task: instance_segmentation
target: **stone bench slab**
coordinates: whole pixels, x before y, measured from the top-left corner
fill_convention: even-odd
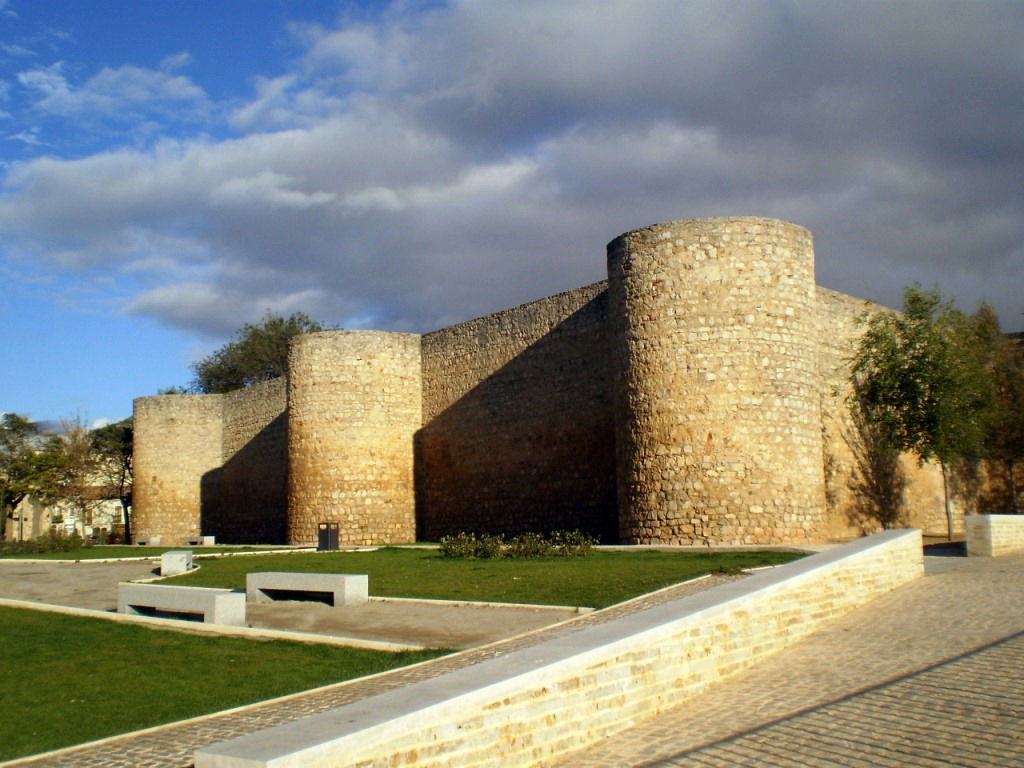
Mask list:
[[[343,606],[361,605],[368,603],[368,576],[363,574],[310,573],[300,572],[257,572],[246,574],[246,601],[257,603],[272,601],[276,599],[311,599],[326,598],[334,607]]]
[[[245,594],[227,589],[148,584],[120,583],[118,587],[118,613],[134,615],[146,615],[154,611],[189,614],[202,614],[204,623],[238,626],[245,626]]]
[[[189,550],[173,550],[161,554],[161,576],[172,576],[189,572],[193,567],[193,553]]]

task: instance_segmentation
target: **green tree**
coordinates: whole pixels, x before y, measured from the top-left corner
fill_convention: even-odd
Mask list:
[[[78,419],[63,421],[61,432],[48,435],[39,454],[41,470],[37,477],[33,492],[46,502],[61,501],[73,511],[78,521],[84,526],[91,525],[93,511],[105,498],[99,474],[99,457],[93,446],[89,431]]]
[[[921,463],[931,460],[937,461],[942,472],[948,535],[952,538],[953,514],[948,482],[952,464],[961,458],[981,456],[992,399],[990,382],[977,343],[980,332],[978,318],[968,317],[943,298],[938,290],[926,291],[915,285],[904,290],[903,313],[881,311],[868,316],[865,331],[860,339],[851,366],[853,388],[865,419],[878,427],[880,436],[896,450],[914,452]]]
[[[32,491],[40,469],[40,465],[35,443],[39,433],[38,425],[19,415],[12,413],[4,413],[0,422],[0,512],[4,522],[26,495]],[[6,525],[0,525],[0,534],[5,529]]]
[[[300,334],[325,330],[324,326],[302,313],[295,313],[286,318],[268,312],[259,325],[246,324],[236,332],[234,339],[206,358],[195,363],[192,367],[195,377],[192,384],[192,390],[199,393],[223,393],[284,375],[287,371],[288,344],[291,338]]]
[[[130,511],[132,500],[133,476],[133,422],[130,418],[92,430],[90,437],[92,448],[96,455],[96,475],[110,493],[116,494],[121,506],[124,526],[125,540],[130,541],[131,530]]]
[[[1024,340],[1004,336],[1000,333],[992,345],[990,368],[994,399],[986,442],[986,456],[992,460],[1003,463],[1006,467],[1012,512],[1017,515],[1021,512],[1017,489],[1017,466],[1024,458]]]

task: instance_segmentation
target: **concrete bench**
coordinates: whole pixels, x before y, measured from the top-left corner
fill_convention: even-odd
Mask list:
[[[205,623],[239,626],[245,626],[245,595],[228,589],[149,584],[119,583],[118,588],[118,613],[133,615],[176,614],[201,615]]]
[[[173,550],[161,554],[161,576],[172,576],[188,572],[193,569],[193,553],[188,550]]]
[[[161,542],[161,536],[151,536],[149,537],[137,537],[134,543],[138,546],[158,546]]]
[[[186,545],[191,546],[211,546],[215,545],[215,536],[209,535],[202,536],[198,536],[188,537],[186,540]]]
[[[363,574],[310,573],[298,572],[258,572],[246,574],[246,597],[249,602],[269,602],[275,600],[315,600],[327,602],[335,607],[365,604],[368,600],[368,576]]]

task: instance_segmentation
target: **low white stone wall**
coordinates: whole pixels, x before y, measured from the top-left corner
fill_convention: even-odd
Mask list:
[[[741,671],[798,640],[827,621],[923,574],[921,538],[918,530],[888,531],[713,589],[328,712],[202,749],[195,754],[195,768],[286,768],[400,766],[530,766],[595,743],[698,694],[713,683]]]
[[[974,515],[965,517],[967,555],[972,556],[997,556],[1024,551],[1024,515]]]

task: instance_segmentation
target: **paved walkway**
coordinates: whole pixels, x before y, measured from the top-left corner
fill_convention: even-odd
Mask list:
[[[991,768],[1024,765],[1024,555],[992,559],[927,557],[928,575],[840,619],[762,665],[668,713],[561,762],[562,768],[685,766],[775,768],[910,766],[917,768],[962,766]],[[454,669],[659,602],[677,599],[708,584],[677,588],[521,638],[349,684],[298,695],[287,700],[161,728],[23,763],[38,768],[135,766],[157,768],[184,768],[196,747],[308,715]]]
[[[624,766],[705,768],[871,768],[882,766],[1005,768],[1024,765],[1024,555],[995,558],[926,557],[927,576],[841,618],[753,670],[657,718],[561,762],[560,768],[620,768]]]

